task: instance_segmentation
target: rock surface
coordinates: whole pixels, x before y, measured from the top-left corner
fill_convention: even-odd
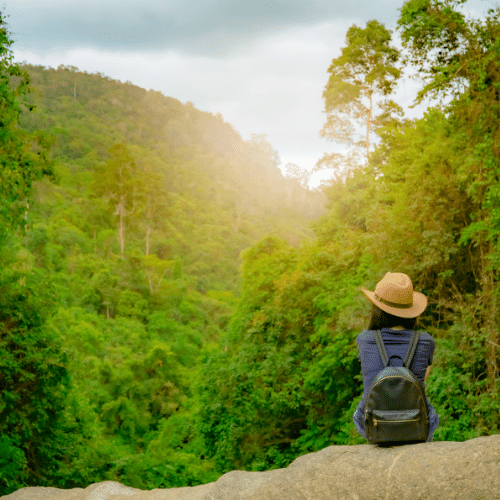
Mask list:
[[[93,484],[84,489],[78,488],[66,490],[48,487],[27,487],[1,498],[7,500],[232,500],[383,500],[428,499],[489,500],[500,499],[500,434],[460,442],[433,442],[383,448],[371,445],[341,446],[330,446],[318,452],[301,456],[286,468],[262,472],[233,471],[223,475],[215,482],[198,486],[145,491],[128,487],[116,482],[108,481]]]

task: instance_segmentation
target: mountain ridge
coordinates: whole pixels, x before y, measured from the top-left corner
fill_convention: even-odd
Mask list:
[[[255,198],[254,206],[269,207],[273,213],[288,209],[301,212],[309,218],[316,218],[325,213],[324,205],[327,198],[318,190],[308,190],[302,187],[297,179],[286,179],[277,166],[278,154],[266,140],[264,135],[253,134],[258,139],[245,142],[231,124],[224,121],[221,115],[198,110],[190,102],[183,104],[175,98],[165,96],[157,91],[143,89],[128,82],[122,83],[99,74],[80,72],[74,67],[59,66],[57,70],[40,66],[24,65],[37,92],[29,99],[36,107],[34,112],[23,114],[21,125],[29,130],[44,130],[58,134],[54,148],[54,155],[74,162],[92,164],[108,156],[108,150],[113,142],[135,144],[163,155],[188,147],[199,155],[208,155],[216,182],[225,191],[240,191],[242,198]],[[56,120],[53,114],[65,116],[66,122],[63,128],[60,119]],[[86,130],[81,128],[81,118],[87,118]],[[262,191],[270,191],[270,197]]]

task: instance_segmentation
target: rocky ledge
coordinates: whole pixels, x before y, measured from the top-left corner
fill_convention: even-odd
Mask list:
[[[330,446],[318,452],[301,456],[286,468],[262,472],[230,471],[214,482],[198,486],[145,491],[128,487],[116,482],[108,481],[93,484],[85,488],[75,488],[67,490],[49,487],[26,487],[1,498],[7,500],[224,500],[379,500],[453,499],[462,500],[487,500],[500,499],[500,434],[486,437],[481,437],[462,442],[433,442],[383,448],[371,445],[341,446]]]

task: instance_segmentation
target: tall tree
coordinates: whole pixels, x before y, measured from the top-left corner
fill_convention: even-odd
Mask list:
[[[124,144],[117,144],[108,149],[111,156],[104,166],[98,166],[95,170],[93,186],[96,194],[107,197],[109,202],[115,209],[114,215],[118,216],[119,220],[118,225],[118,237],[120,245],[120,250],[123,255],[124,251],[125,239],[125,218],[132,214],[136,207],[136,202],[140,189],[136,163]]]
[[[28,94],[32,89],[28,73],[17,64],[13,63],[13,54],[10,48],[12,41],[9,37],[6,24],[0,11],[0,181],[0,236],[5,236],[7,230],[21,226],[25,226],[27,222],[26,213],[29,207],[33,181],[39,179],[44,176],[53,177],[52,164],[49,157],[50,146],[53,141],[48,135],[40,131],[29,133],[19,128],[19,121],[23,108],[29,112],[35,108],[28,101]]]
[[[484,19],[479,20],[467,17],[458,9],[466,0],[411,0],[404,3],[398,23],[404,47],[408,50],[408,58],[418,69],[423,81],[423,86],[417,97],[417,103],[426,97],[438,97],[451,96],[453,101],[446,107],[455,129],[455,148],[461,152],[462,162],[457,174],[472,200],[471,223],[461,231],[460,243],[469,246],[471,253],[478,253],[478,280],[482,288],[477,300],[479,304],[478,323],[488,336],[489,349],[488,360],[488,377],[493,390],[499,374],[498,360],[500,349],[500,339],[498,333],[500,321],[500,192],[500,7],[490,9]]]
[[[143,216],[146,224],[145,237],[145,254],[147,257],[150,253],[150,237],[155,224],[155,219],[161,218],[161,212],[165,217],[165,211],[167,207],[168,194],[166,188],[166,180],[163,171],[166,167],[159,157],[135,145],[132,150],[133,155],[137,158],[138,176],[141,193],[142,207],[140,208],[144,210]]]
[[[397,65],[399,58],[399,51],[391,45],[391,32],[376,20],[368,22],[364,30],[353,24],[346,33],[346,45],[342,50],[341,56],[333,60],[328,70],[330,77],[323,93],[327,120],[319,135],[330,140],[359,148],[364,147],[367,158],[370,150],[370,135],[379,123],[375,114],[377,101],[376,97],[384,97],[393,92],[401,73]],[[386,114],[390,107],[398,108],[392,101],[385,101],[381,115]],[[365,128],[364,138],[356,140],[359,135],[356,128],[360,126]]]
[[[310,180],[312,174],[313,173],[305,169],[301,169],[297,164],[291,163],[287,163],[285,167],[286,172],[285,177],[291,179],[297,179],[300,183],[302,187],[308,189],[309,180]]]
[[[156,254],[143,256],[142,260],[146,276],[147,276],[151,295],[153,295],[160,289],[163,279],[168,272],[172,273],[172,269],[174,264],[174,260],[163,260],[158,258]]]
[[[44,485],[52,480],[57,473],[58,463],[65,447],[73,445],[73,438],[66,436],[63,427],[65,401],[70,383],[66,356],[62,351],[61,338],[44,325],[55,304],[54,290],[44,272],[33,268],[27,273],[16,270],[21,264],[7,248],[16,248],[15,240],[6,245],[5,240],[19,226],[27,226],[26,212],[32,196],[32,185],[35,180],[53,175],[49,152],[50,141],[42,132],[28,133],[18,126],[23,107],[29,114],[34,108],[28,104],[27,96],[31,89],[29,75],[13,62],[12,44],[3,13],[0,11],[0,253],[3,262],[0,268],[0,388],[0,496],[9,494],[23,486]],[[5,258],[10,258],[6,265]]]

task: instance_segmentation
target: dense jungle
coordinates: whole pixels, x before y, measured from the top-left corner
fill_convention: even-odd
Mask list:
[[[484,20],[467,19],[452,0],[408,0],[401,9],[398,27],[404,50],[395,49],[388,30],[376,21],[348,30],[342,55],[332,61],[323,96],[327,120],[321,135],[350,146],[349,156],[325,155],[316,168],[336,168],[336,174],[317,189],[309,189],[305,172],[281,174],[279,154],[261,133],[246,141],[222,118],[156,92],[63,65],[56,69],[13,62],[8,24],[0,19],[0,496],[26,486],[83,487],[107,479],[144,490],[209,483],[232,469],[263,471],[287,466],[297,457],[329,446],[365,444],[351,418],[364,389],[355,338],[368,324],[370,306],[358,287],[374,288],[387,271],[409,274],[415,289],[428,296],[428,306],[416,325],[436,340],[433,369],[425,387],[440,418],[434,441],[460,441],[499,433],[500,291],[500,8],[491,9]],[[390,97],[404,68],[412,68],[423,82],[414,102],[426,102],[424,117],[410,120]],[[367,135],[359,142],[352,138],[353,123],[361,123]]]

